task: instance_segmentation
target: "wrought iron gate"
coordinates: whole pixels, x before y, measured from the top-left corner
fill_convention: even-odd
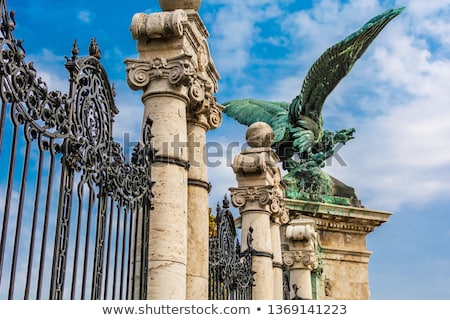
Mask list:
[[[241,248],[237,239],[237,235],[233,216],[229,208],[229,200],[225,197],[222,207],[218,204],[215,225],[216,228],[209,240],[209,300],[252,300],[252,289],[254,285],[254,273],[252,269],[252,229],[248,234],[247,245],[247,249],[241,253]]]
[[[142,140],[135,148],[131,162],[126,162],[120,146],[112,137],[112,123],[118,111],[114,102],[114,94],[99,58],[96,41],[91,42],[89,57],[78,58],[78,46],[74,44],[71,58],[67,58],[70,88],[68,94],[49,90],[34,68],[32,63],[26,63],[22,41],[14,38],[15,21],[13,13],[8,11],[5,0],[1,0],[0,38],[1,46],[0,69],[1,100],[0,119],[0,223],[0,299],[125,299],[146,297],[146,280],[152,181],[150,177],[154,152],[151,146],[151,120],[146,121],[142,134]]]

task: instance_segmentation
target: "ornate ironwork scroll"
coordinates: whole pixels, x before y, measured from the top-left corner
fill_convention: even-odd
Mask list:
[[[210,248],[209,263],[209,300],[252,300],[252,289],[254,285],[254,273],[252,269],[252,229],[247,240],[248,249],[242,252],[237,236],[233,215],[229,209],[229,200],[225,197],[221,208],[219,204],[217,205],[216,226],[216,232],[211,232],[214,236],[210,237],[209,250]]]
[[[151,119],[147,120],[142,131],[142,141],[135,147],[131,162],[126,162],[120,144],[112,138],[112,124],[118,111],[114,101],[114,91],[99,60],[100,54],[95,38],[91,41],[90,56],[78,58],[78,45],[74,43],[71,58],[67,58],[65,66],[69,72],[69,93],[50,91],[31,63],[25,63],[25,51],[21,40],[14,39],[15,20],[14,13],[8,11],[5,0],[1,0],[0,40],[1,51],[0,62],[1,107],[0,112],[0,169],[5,173],[0,179],[0,293],[0,299],[113,299],[146,298],[146,280],[149,233],[149,218],[152,194],[151,167],[154,157],[154,151],[151,145]]]

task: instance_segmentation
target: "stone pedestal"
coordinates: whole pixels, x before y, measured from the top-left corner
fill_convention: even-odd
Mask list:
[[[387,221],[392,214],[388,212],[371,210],[363,208],[328,204],[324,203],[285,199],[285,205],[290,210],[291,224],[286,228],[285,237],[282,241],[283,244],[290,243],[288,227],[295,226],[296,222],[309,221],[315,225],[320,242],[316,242],[320,245],[319,267],[316,271],[317,279],[313,279],[313,298],[334,300],[339,299],[370,299],[368,268],[371,252],[367,251],[366,236],[378,226]],[[304,259],[304,251],[294,252],[291,260],[300,262],[309,261],[310,257]],[[306,274],[299,275],[291,273],[291,277],[303,278],[306,284]],[[284,263],[287,259],[288,252],[283,252]]]
[[[314,221],[310,219],[296,219],[290,221],[285,230],[283,247],[287,249],[283,253],[283,261],[285,266],[289,268],[290,275],[289,280],[289,287],[298,289],[296,292],[292,289],[290,298],[299,297],[303,299],[313,299],[311,271],[318,267],[318,259],[317,255],[318,243],[317,233],[315,229]]]
[[[150,117],[153,121],[152,133],[154,146],[157,151],[155,162],[152,169],[152,178],[155,182],[153,190],[154,196],[154,209],[151,213],[150,222],[150,241],[148,287],[148,298],[161,300],[174,299],[207,299],[208,287],[208,195],[209,187],[204,158],[205,132],[220,125],[222,108],[217,104],[213,95],[217,90],[217,83],[219,76],[210,57],[206,40],[209,35],[196,10],[202,1],[168,1],[160,0],[165,12],[148,14],[140,13],[133,17],[131,28],[133,38],[137,40],[139,59],[126,59],[128,85],[135,90],[143,90],[144,120]]]
[[[251,146],[236,157],[232,166],[238,183],[238,188],[230,188],[232,204],[239,209],[241,217],[242,239],[247,239],[247,234],[251,228],[253,232],[253,270],[255,274],[255,286],[253,290],[253,300],[282,299],[281,253],[280,238],[280,226],[283,222],[287,222],[287,215],[282,202],[285,189],[281,181],[280,171],[278,165],[279,159],[270,147],[273,139],[273,131],[266,123],[255,123],[247,129],[247,142]],[[242,240],[242,252],[247,249],[247,242]]]

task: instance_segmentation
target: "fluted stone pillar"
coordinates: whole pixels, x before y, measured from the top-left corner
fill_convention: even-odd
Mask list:
[[[207,298],[208,273],[208,183],[204,159],[205,131],[220,126],[222,110],[213,96],[217,89],[218,74],[210,57],[206,40],[208,33],[197,12],[201,1],[159,0],[164,12],[148,14],[138,13],[133,18],[131,28],[133,38],[137,40],[139,59],[126,59],[128,85],[135,90],[143,90],[144,122],[149,116],[153,121],[152,131],[154,147],[157,151],[154,165],[152,169],[152,179],[156,182],[153,189],[154,197],[154,209],[151,213],[150,222],[150,240],[148,286],[148,298],[161,300],[174,299],[200,299]],[[196,286],[195,292],[191,291],[192,286]],[[195,266],[191,263],[194,258]]]
[[[309,219],[303,220],[291,220],[285,231],[285,238],[288,242],[289,250],[283,252],[283,264],[288,267],[290,271],[290,288],[297,287],[297,292],[292,291],[291,298],[292,298],[296,295],[303,299],[312,299],[312,286],[311,271],[318,266],[317,248],[318,244],[318,238],[314,223],[315,222]]]
[[[250,147],[236,157],[232,166],[238,183],[238,188],[230,188],[232,204],[239,209],[241,217],[242,239],[246,239],[251,228],[253,240],[252,244],[253,254],[252,260],[255,282],[253,290],[253,300],[273,300],[282,298],[281,248],[280,241],[280,222],[286,222],[287,213],[283,205],[283,200],[285,189],[281,181],[281,175],[278,165],[279,159],[270,146],[273,140],[273,132],[269,125],[260,122],[251,125],[247,131],[246,138]],[[242,251],[247,250],[247,242],[242,240]]]

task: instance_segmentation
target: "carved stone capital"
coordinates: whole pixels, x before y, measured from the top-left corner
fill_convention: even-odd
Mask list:
[[[222,113],[224,109],[224,106],[223,106],[217,102],[215,97],[213,97],[210,101],[210,108],[208,114],[208,122],[210,129],[215,129],[222,125],[223,115]]]
[[[141,13],[135,14],[133,17],[130,29],[132,34],[133,39],[137,40],[157,38],[181,37],[184,32],[184,28],[183,24],[189,20],[184,10],[176,10],[169,12],[161,12],[149,14]]]
[[[292,269],[299,268],[306,268],[312,270],[318,267],[318,258],[316,254],[312,252],[306,251],[286,251],[282,253],[283,263],[285,265]]]
[[[189,56],[184,55],[176,57],[172,59],[158,58],[150,60],[132,59],[125,59],[127,75],[127,81],[131,89],[135,90],[144,89],[155,79],[167,79],[168,83],[175,86],[182,85],[188,86],[194,82],[196,78],[196,72]]]
[[[191,56],[185,55],[181,55],[172,59],[156,58],[151,60],[133,59],[126,59],[127,82],[131,89],[136,90],[145,90],[151,85],[152,81],[164,79],[167,80],[167,85],[164,89],[158,88],[167,93],[174,89],[184,86],[183,94],[187,102],[187,111],[188,121],[195,122],[202,126],[207,130],[214,129],[220,126],[222,122],[222,112],[225,108],[217,103],[216,99],[213,95],[216,89],[211,83],[203,78],[196,67],[196,62]]]
[[[219,127],[222,123],[223,116],[222,113],[224,107],[218,103],[214,94],[217,88],[209,81],[205,79],[200,75],[192,84],[189,88],[188,95],[189,93],[188,117],[188,121],[196,123],[201,126],[205,127],[206,130],[211,130]]]
[[[275,214],[279,213],[282,209],[282,196],[277,189],[272,186],[263,186],[259,187],[230,188],[232,204],[239,209],[250,204],[248,203],[256,204],[263,210],[268,210],[270,213]]]
[[[282,225],[289,223],[290,220],[289,211],[284,205],[284,203],[282,200],[281,205],[281,210],[274,214],[272,214],[271,218],[273,222]]]

